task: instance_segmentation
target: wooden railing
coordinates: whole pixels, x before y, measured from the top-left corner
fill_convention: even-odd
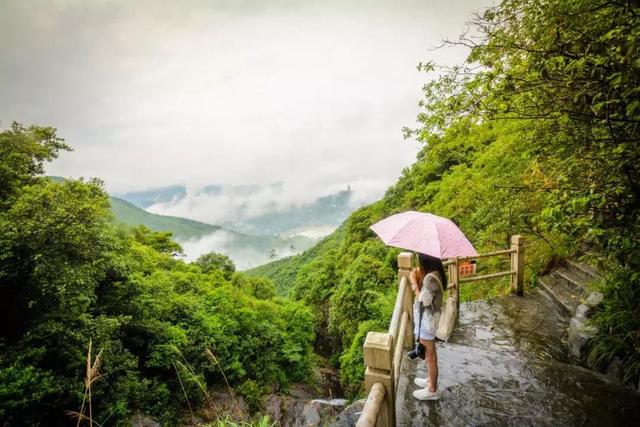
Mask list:
[[[412,348],[414,343],[413,294],[408,277],[412,267],[412,253],[404,252],[398,255],[399,281],[399,289],[388,333],[371,332],[367,334],[363,348],[365,367],[365,390],[368,396],[357,424],[358,427],[392,427],[396,425],[395,400],[403,358],[403,351]],[[511,293],[523,296],[524,272],[524,238],[518,235],[511,238],[511,248],[484,254],[466,257],[458,257],[446,260],[443,264],[448,268],[449,283],[446,289],[450,292],[456,292],[458,305],[460,303],[459,290],[462,283],[510,276]],[[509,254],[511,261],[511,268],[507,271],[459,278],[460,262]]]

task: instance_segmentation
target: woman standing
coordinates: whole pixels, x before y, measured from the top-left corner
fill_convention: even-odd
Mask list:
[[[444,287],[446,276],[443,265],[440,259],[420,253],[418,253],[418,267],[412,270],[409,277],[412,288],[416,297],[414,303],[414,321],[415,325],[414,334],[425,348],[426,352],[427,378],[416,378],[414,382],[421,388],[413,393],[415,398],[421,400],[439,400],[438,381],[438,368],[435,338],[439,318],[443,301]],[[420,323],[420,312],[422,308],[422,319]]]

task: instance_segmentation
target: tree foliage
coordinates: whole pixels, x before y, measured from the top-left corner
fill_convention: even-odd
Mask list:
[[[594,341],[590,358],[604,364],[616,356],[624,360],[626,380],[637,381],[640,370],[640,325],[637,313],[624,307],[638,306],[640,281],[635,273],[640,270],[640,46],[640,9],[637,1],[571,0],[507,0],[476,17],[474,22],[481,34],[481,39],[461,38],[460,43],[471,46],[472,52],[465,66],[452,69],[442,79],[427,85],[422,120],[425,126],[416,133],[426,143],[463,119],[485,124],[489,120],[506,120],[520,122],[522,130],[515,133],[529,148],[530,165],[527,176],[515,184],[530,195],[530,222],[548,235],[553,233],[573,243],[572,247],[590,253],[612,272],[604,288],[608,301],[594,319],[602,332]]]
[[[327,327],[330,335],[343,338],[332,350],[340,355],[341,378],[348,390],[357,390],[363,369],[358,349],[362,335],[361,325],[374,325],[378,319],[351,297],[351,292],[366,300],[368,291],[392,285],[377,281],[375,272],[348,268],[365,254],[373,271],[379,261],[392,271],[394,251],[376,247],[379,243],[367,227],[387,215],[410,209],[428,211],[454,219],[481,252],[504,248],[510,235],[523,233],[527,236],[527,278],[531,281],[546,268],[551,258],[569,255],[586,256],[612,272],[603,286],[607,301],[593,320],[601,332],[594,341],[591,359],[604,365],[615,356],[622,358],[627,380],[637,382],[640,371],[640,326],[637,308],[640,304],[640,215],[640,60],[640,10],[635,0],[505,0],[472,18],[470,34],[450,43],[468,46],[471,52],[465,64],[449,68],[428,62],[418,67],[425,72],[439,71],[439,77],[425,84],[418,129],[405,129],[405,133],[425,144],[415,162],[387,192],[382,200],[353,213],[341,228],[312,251],[279,263],[277,268],[289,274],[272,273],[278,287],[290,287],[292,294],[328,312],[328,322],[317,322],[319,337]],[[508,290],[503,280],[483,285],[467,285],[461,289],[463,299],[502,294]],[[504,266],[485,260],[478,265],[484,271]],[[350,316],[342,315],[342,302],[351,309]],[[385,302],[382,296],[366,305]]]
[[[0,199],[6,203],[21,186],[32,183],[36,176],[44,172],[43,166],[46,161],[50,161],[56,158],[61,150],[70,150],[69,146],[56,136],[54,128],[34,126],[27,128],[14,121],[10,130],[0,133]]]
[[[222,272],[227,280],[228,280],[236,270],[235,264],[228,256],[218,253],[212,252],[210,253],[201,255],[194,263],[199,266],[204,273],[209,273],[213,271],[218,270]]]
[[[67,424],[72,420],[64,413],[79,410],[83,397],[87,347],[90,339],[96,352],[102,350],[99,377],[92,390],[94,420],[102,425],[127,424],[132,413],[148,414],[168,424],[177,424],[189,400],[192,405],[208,404],[203,389],[229,381],[233,387],[253,383],[253,390],[280,389],[309,375],[314,316],[304,305],[277,297],[270,281],[233,273],[232,266],[220,255],[221,264],[187,264],[175,257],[182,251],[167,232],[154,232],[144,227],[129,229],[116,226],[110,213],[109,200],[99,181],[66,180],[59,182],[40,177],[44,162],[66,147],[50,128],[13,126],[11,130],[0,133],[0,174],[2,193],[0,200],[0,416],[0,423],[12,425]]]

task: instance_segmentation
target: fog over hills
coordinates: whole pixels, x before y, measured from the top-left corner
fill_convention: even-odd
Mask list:
[[[185,252],[187,260],[193,260],[202,254],[214,251],[223,253],[233,259],[238,269],[242,270],[260,265],[277,258],[293,255],[306,249],[314,243],[314,239],[302,236],[282,237],[277,235],[267,236],[254,236],[236,232],[217,225],[213,225],[184,218],[154,214],[117,197],[111,197],[111,206],[117,221],[131,226],[144,225],[156,231],[171,231],[176,241],[181,244]]]
[[[348,185],[346,189],[325,196],[317,197],[306,203],[300,202],[300,197],[293,201],[281,182],[264,185],[210,185],[195,189],[178,185],[110,196],[111,205],[116,221],[131,226],[144,225],[153,230],[172,232],[174,239],[183,247],[187,261],[209,252],[219,252],[231,257],[239,270],[249,269],[277,259],[297,254],[309,248],[321,238],[332,232],[352,212],[364,203]],[[68,178],[57,176],[48,176],[55,181],[63,181]],[[211,218],[210,221],[195,218]]]
[[[201,254],[213,251],[223,253],[231,257],[240,269],[255,267],[277,258],[294,255],[308,248],[320,238],[330,233],[353,211],[365,203],[363,197],[349,187],[321,196],[311,194],[305,191],[297,191],[279,182],[261,185],[208,185],[197,188],[178,185],[121,194],[112,198],[112,208],[119,221],[132,225],[143,224],[153,229],[172,231],[176,240],[183,246],[188,259],[194,259]]]
[[[273,183],[262,185],[210,185],[198,188],[194,188],[178,185],[143,191],[119,194],[118,197],[156,214],[177,216],[222,226],[228,229],[253,235],[272,235],[277,234],[286,236],[303,235],[314,237],[320,237],[329,233],[339,225],[353,210],[374,199],[376,195],[370,193],[363,196],[361,192],[353,191],[350,186],[321,196],[311,194],[303,189],[299,191],[281,183]]]

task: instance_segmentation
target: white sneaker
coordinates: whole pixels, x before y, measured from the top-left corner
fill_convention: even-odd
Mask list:
[[[428,388],[423,388],[413,392],[413,396],[417,399],[420,400],[438,400],[439,398],[439,391],[437,390],[433,392],[429,392]]]
[[[414,380],[415,385],[416,385],[421,388],[426,388],[430,387],[430,379],[428,378],[420,378],[416,377]]]

